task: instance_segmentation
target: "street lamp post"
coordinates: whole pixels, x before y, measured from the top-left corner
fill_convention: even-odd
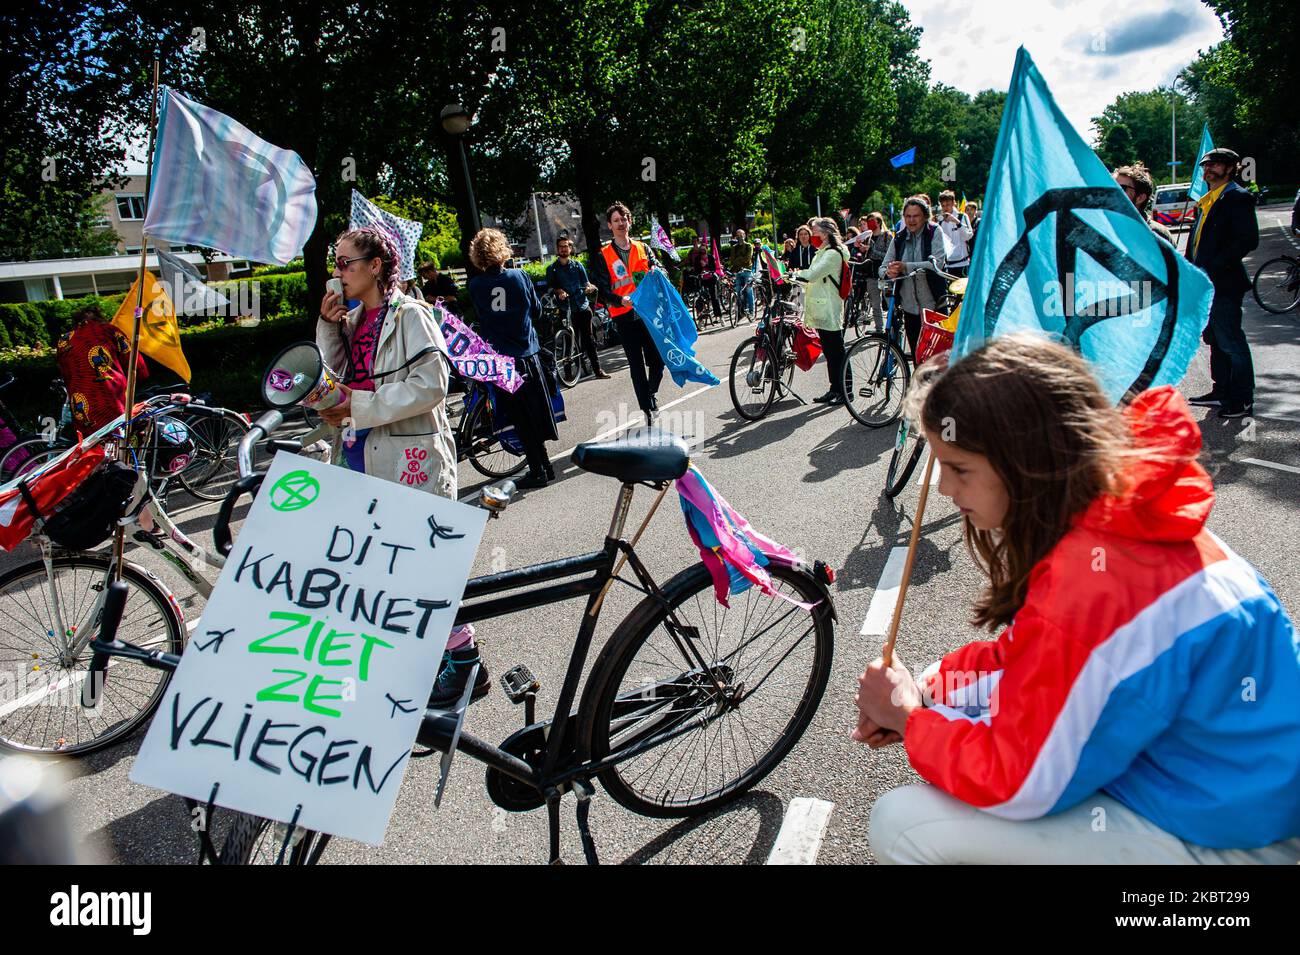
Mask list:
[[[471,123],[471,117],[461,104],[452,104],[442,108],[440,122],[445,132],[455,141],[459,156],[461,174],[467,198],[469,222],[474,233],[482,228],[471,181],[466,151],[463,138]]]

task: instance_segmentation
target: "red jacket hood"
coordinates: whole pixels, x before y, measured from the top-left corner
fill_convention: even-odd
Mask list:
[[[1122,474],[1123,490],[1119,495],[1106,495],[1094,501],[1078,520],[1079,526],[1126,537],[1154,541],[1181,541],[1193,539],[1203,528],[1214,503],[1214,488],[1207,471],[1196,461],[1202,446],[1201,433],[1183,396],[1173,386],[1163,386],[1140,393],[1124,411],[1138,449],[1149,449],[1150,455],[1131,459]]]

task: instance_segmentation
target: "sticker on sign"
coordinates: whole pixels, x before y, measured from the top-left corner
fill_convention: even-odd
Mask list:
[[[217,785],[217,805],[283,822],[296,819],[302,827],[379,845],[383,836],[488,516],[483,510],[307,458],[277,455],[202,615],[205,631],[223,633],[223,639],[188,646],[130,774],[131,780],[206,802]]]

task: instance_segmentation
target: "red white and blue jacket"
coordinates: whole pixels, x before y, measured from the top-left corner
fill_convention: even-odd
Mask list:
[[[913,767],[930,782],[973,806],[1009,819],[1032,819],[1073,807],[1099,789],[1184,841],[1215,848],[1254,848],[1300,835],[1300,647],[1292,623],[1264,578],[1204,527],[1214,501],[1212,480],[1195,459],[1202,444],[1199,430],[1179,392],[1167,386],[1142,393],[1126,411],[1137,440],[1173,449],[1175,460],[1143,459],[1129,469],[1126,493],[1097,499],[1032,572],[1025,604],[996,640],[975,642],[948,655],[920,677],[935,705],[912,712],[906,725],[905,746]]]

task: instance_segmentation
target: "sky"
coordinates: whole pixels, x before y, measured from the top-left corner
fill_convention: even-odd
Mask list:
[[[919,53],[931,63],[931,78],[971,94],[990,88],[1007,90],[1017,47],[1025,45],[1061,108],[1087,142],[1095,140],[1091,120],[1121,93],[1166,85],[1199,53],[1223,39],[1223,30],[1213,11],[1199,0],[1124,0],[1110,3],[1093,0],[902,0],[914,24],[923,27]]]

